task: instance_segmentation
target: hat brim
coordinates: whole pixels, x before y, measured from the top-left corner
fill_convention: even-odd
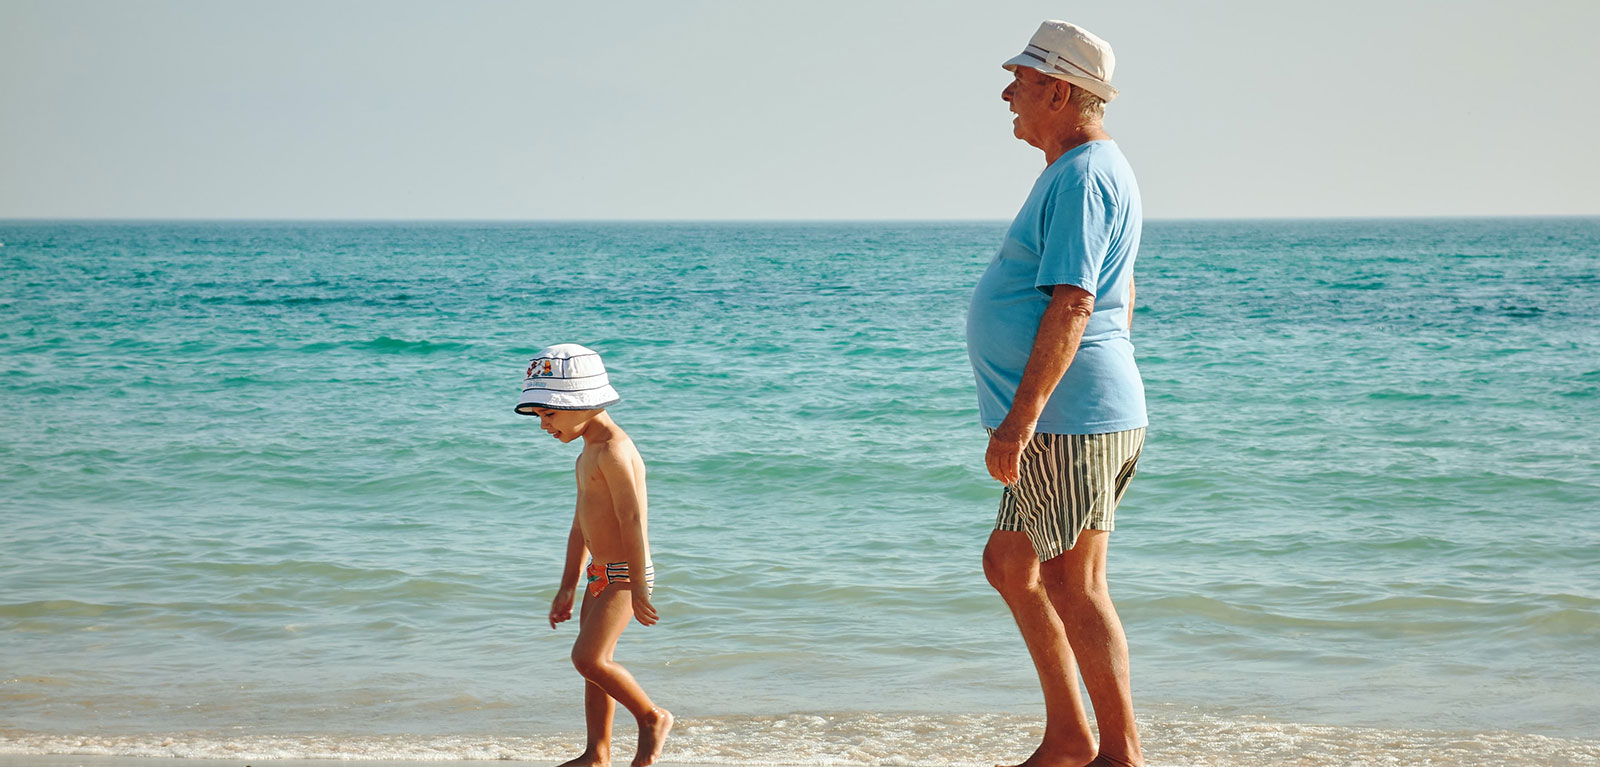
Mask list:
[[[1007,71],[1013,71],[1019,67],[1027,67],[1052,77],[1063,80],[1080,87],[1094,94],[1107,103],[1115,99],[1119,92],[1116,88],[1107,83],[1090,78],[1062,73],[1053,69],[1045,68],[1039,59],[1026,53],[1022,53],[1009,59],[1000,66]]]
[[[619,403],[622,399],[610,384],[601,387],[575,392],[569,392],[545,389],[528,389],[523,391],[521,398],[515,409],[516,413],[524,415],[538,415],[532,411],[535,407],[553,410],[597,410],[606,408]]]

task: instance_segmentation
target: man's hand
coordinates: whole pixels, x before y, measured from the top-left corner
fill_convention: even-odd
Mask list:
[[[1006,485],[1015,484],[1020,478],[1020,463],[1023,450],[1030,441],[1034,433],[1035,424],[1009,415],[991,435],[985,458],[986,465],[990,476]]]
[[[1052,286],[1051,299],[1040,321],[1031,352],[1006,417],[991,436],[985,459],[989,475],[1008,486],[1019,482],[1021,455],[1034,434],[1037,421],[1076,354],[1084,329],[1093,313],[1094,295],[1076,285],[1060,284]]]
[[[552,603],[549,615],[550,628],[555,629],[557,624],[571,619],[575,595],[575,589],[560,589]]]
[[[636,584],[632,590],[632,608],[635,617],[641,625],[648,626],[656,624],[659,619],[658,613],[651,603],[647,588],[642,584]]]

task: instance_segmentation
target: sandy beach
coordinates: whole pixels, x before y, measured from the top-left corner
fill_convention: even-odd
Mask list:
[[[1141,721],[1149,767],[1348,767],[1355,765],[1450,767],[1600,767],[1600,739],[1555,737],[1504,731],[1484,732],[1345,727],[1288,723],[1257,717],[1231,718],[1196,715]],[[662,765],[709,767],[716,765],[801,765],[853,767],[981,767],[1021,759],[1040,734],[1037,721],[1024,718],[951,719],[864,713],[846,716],[794,715],[713,720],[685,720],[668,744]],[[319,767],[343,761],[385,767],[505,764],[554,765],[578,752],[561,739],[498,737],[436,739],[415,735],[401,735],[370,742],[341,741],[308,750],[291,739],[240,739],[224,742],[177,736],[162,741],[144,737],[50,738],[48,742],[0,741],[0,749],[24,746],[34,751],[83,751],[89,754],[0,754],[0,767],[154,767],[201,764],[222,767]],[[632,754],[632,731],[621,731],[613,765],[626,765]],[[274,753],[318,754],[321,758],[271,759]]]
[[[273,767],[325,767],[345,760],[253,760],[102,756],[56,755],[22,755],[0,754],[0,767],[192,767],[197,764],[206,767],[248,767],[264,763]],[[505,761],[461,761],[437,762],[359,760],[360,764],[376,767],[437,767],[443,764],[467,767],[505,764]],[[555,762],[525,762],[524,764],[544,766]],[[693,765],[690,767],[711,767],[708,765]]]

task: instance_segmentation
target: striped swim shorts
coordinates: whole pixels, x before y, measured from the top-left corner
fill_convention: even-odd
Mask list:
[[[1086,435],[1036,433],[1021,454],[1020,480],[1004,489],[994,529],[1025,532],[1041,563],[1072,549],[1085,529],[1113,531],[1115,511],[1133,476],[1144,444],[1145,428],[1126,431]]]

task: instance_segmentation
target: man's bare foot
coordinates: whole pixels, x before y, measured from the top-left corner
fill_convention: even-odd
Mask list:
[[[561,764],[557,767],[610,767],[609,749],[597,750],[592,749],[586,751],[578,757]]]
[[[1137,763],[1124,760],[1116,757],[1101,754],[1084,767],[1143,767],[1142,762]]]
[[[639,720],[639,733],[638,750],[632,762],[632,767],[646,767],[653,764],[660,758],[665,740],[674,723],[674,719],[670,711],[657,707]]]
[[[1045,746],[1041,745],[1029,758],[1015,765],[996,765],[996,767],[1088,767],[1096,757],[1093,745],[1088,745],[1078,748],[1053,749],[1047,752]]]

